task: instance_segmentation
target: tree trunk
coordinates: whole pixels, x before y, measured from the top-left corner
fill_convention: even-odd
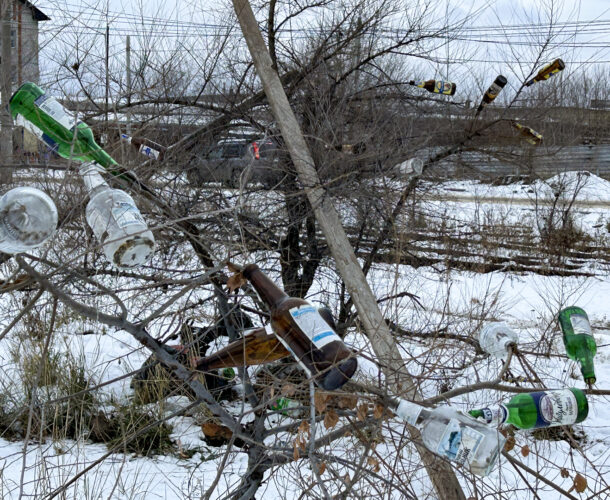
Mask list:
[[[392,389],[398,393],[407,393],[414,399],[422,399],[416,389],[414,381],[407,371],[401,356],[353,251],[333,203],[321,185],[309,150],[269,55],[248,0],[232,0],[240,25],[265,92],[304,189],[327,241],[338,270],[353,300],[382,369]],[[429,452],[422,446],[418,446],[422,459],[439,497],[444,500],[465,499],[465,495],[450,465]],[[416,429],[410,428],[411,435],[416,440],[419,434]]]
[[[12,168],[8,166],[13,163],[12,158],[13,154],[12,125],[12,120],[7,109],[11,94],[11,75],[12,71],[11,56],[11,17],[13,0],[0,0],[0,38],[2,46],[1,53],[0,76],[1,97],[0,116],[0,183],[3,184],[9,183],[12,179]]]

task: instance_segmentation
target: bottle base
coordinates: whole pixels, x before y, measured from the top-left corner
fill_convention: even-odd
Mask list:
[[[357,358],[351,358],[336,366],[334,366],[326,372],[324,376],[317,379],[316,382],[319,387],[326,390],[335,390],[341,387],[353,376],[357,368]]]

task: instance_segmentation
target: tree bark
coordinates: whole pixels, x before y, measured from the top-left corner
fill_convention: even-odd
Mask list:
[[[0,118],[0,184],[6,184],[12,180],[12,168],[8,165],[12,163],[13,148],[12,133],[12,120],[7,109],[11,94],[11,74],[12,70],[11,57],[11,39],[10,35],[11,27],[12,0],[0,0],[0,38],[2,46],[1,51],[0,77],[1,95]]]
[[[254,15],[248,0],[232,0],[236,14],[269,103],[307,196],[326,239],[338,270],[353,300],[382,369],[392,389],[398,393],[406,393],[413,399],[420,400],[421,396],[405,366],[397,346],[383,317],[347,237],[338,214],[329,196],[321,185],[312,157],[271,60]],[[465,499],[465,495],[450,465],[432,454],[422,446],[417,446],[424,464],[439,497],[444,500]],[[412,437],[417,438],[419,434],[415,428],[409,427]]]

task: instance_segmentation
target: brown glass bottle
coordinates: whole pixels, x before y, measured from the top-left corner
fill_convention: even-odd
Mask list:
[[[507,79],[502,75],[498,75],[494,81],[485,93],[479,106],[476,113],[478,115],[486,105],[490,104],[498,95],[502,90],[507,83]]]
[[[530,86],[537,82],[543,81],[548,79],[555,74],[565,69],[565,64],[562,59],[555,59],[552,63],[548,64],[541,69],[539,71],[535,77],[525,83],[525,86]]]
[[[409,81],[409,84],[422,88],[432,93],[447,95],[454,95],[457,87],[455,83],[444,81],[438,80],[428,80],[426,81]]]
[[[543,141],[543,136],[532,128],[528,127],[517,122],[512,122],[512,126],[519,131],[520,135],[528,142],[533,145],[538,145]]]
[[[150,158],[158,161],[162,161],[167,150],[167,148],[146,138],[140,137],[132,137],[125,134],[121,134],[121,139],[129,143],[140,153]]]
[[[341,339],[310,303],[303,299],[289,296],[264,274],[256,264],[250,264],[242,270],[243,276],[250,281],[263,302],[269,307],[271,315],[271,326],[278,339],[297,361],[309,376],[313,378],[318,386],[327,390],[337,389],[350,379],[357,367],[357,361],[354,353],[343,343]]]

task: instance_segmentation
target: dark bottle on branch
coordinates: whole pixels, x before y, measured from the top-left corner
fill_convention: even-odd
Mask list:
[[[495,100],[506,84],[508,80],[502,75],[498,75],[494,81],[484,94],[481,102],[477,110],[476,115],[478,115],[483,109],[486,106]]]
[[[543,81],[548,79],[555,74],[561,72],[565,67],[565,63],[560,59],[555,59],[552,63],[548,64],[541,69],[539,71],[535,77],[525,83],[525,86],[530,86],[537,82]]]
[[[352,377],[357,367],[355,353],[344,344],[341,339],[310,303],[303,299],[289,296],[264,274],[256,264],[250,264],[242,270],[243,276],[248,279],[264,303],[269,307],[271,315],[271,326],[278,339],[297,361],[309,377],[313,377],[318,386],[327,390],[333,390],[339,388]]]
[[[518,394],[514,396],[507,402],[498,406],[468,411],[471,416],[482,419],[488,424],[497,425],[506,423],[511,424],[520,429],[542,428],[572,424],[581,422],[588,416],[588,404],[586,396],[582,390],[575,388],[552,390]]]
[[[585,311],[579,307],[573,306],[561,310],[558,314],[557,319],[562,330],[564,343],[567,355],[571,359],[579,362],[581,366],[581,372],[586,383],[590,386],[596,382],[593,359],[596,353],[596,343],[591,331],[589,320]]]
[[[121,134],[121,139],[128,143],[141,154],[155,160],[162,161],[167,150],[167,148],[146,138],[140,137],[132,137],[125,134]]]
[[[411,80],[408,84],[427,90],[428,92],[446,95],[450,95],[451,96],[455,94],[457,88],[455,83],[444,81],[438,80],[416,81]]]
[[[521,124],[517,122],[511,122],[512,126],[519,131],[520,135],[529,143],[533,145],[538,145],[542,142],[543,138],[541,134],[531,128]]]

